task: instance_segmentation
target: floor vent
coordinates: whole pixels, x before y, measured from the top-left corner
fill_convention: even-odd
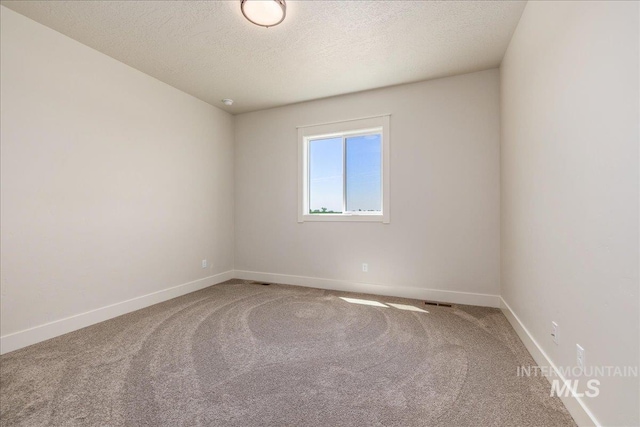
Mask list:
[[[450,304],[438,302],[432,301],[425,301],[425,304],[428,305],[446,307],[451,307],[452,305]]]
[[[249,284],[254,285],[268,286],[271,284],[269,283],[257,281],[249,281]]]

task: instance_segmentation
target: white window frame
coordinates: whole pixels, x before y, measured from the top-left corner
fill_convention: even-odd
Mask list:
[[[330,221],[380,222],[386,224],[390,223],[389,200],[389,156],[390,150],[389,127],[390,115],[376,116],[322,124],[298,127],[298,222],[319,221],[325,222]],[[382,155],[381,170],[382,213],[358,212],[346,212],[339,214],[309,214],[309,141],[324,138],[340,137],[344,138],[355,135],[375,134],[381,134],[381,151]],[[347,193],[343,187],[343,200]],[[344,187],[347,178],[343,177],[343,185]],[[346,208],[346,203],[344,199],[343,204]]]

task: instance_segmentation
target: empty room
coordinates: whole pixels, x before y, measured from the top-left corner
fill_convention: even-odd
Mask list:
[[[0,1],[0,426],[275,426],[504,427],[640,426],[640,1],[347,1],[239,0],[217,1]]]

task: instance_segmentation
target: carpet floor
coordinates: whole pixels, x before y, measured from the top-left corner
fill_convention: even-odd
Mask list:
[[[545,378],[517,376],[517,367],[535,363],[499,309],[457,305],[452,307],[428,306],[419,301],[279,285],[263,286],[240,280],[233,280],[4,355],[0,359],[0,419],[2,425],[193,426],[575,426],[559,398],[550,396],[550,385]]]

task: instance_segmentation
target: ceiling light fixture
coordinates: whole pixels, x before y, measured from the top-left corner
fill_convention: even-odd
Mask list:
[[[231,99],[222,99],[221,102],[225,105],[230,106],[232,105],[234,101]]]
[[[286,5],[285,0],[241,0],[241,10],[246,19],[254,24],[268,28],[280,24],[285,19],[286,13]]]

